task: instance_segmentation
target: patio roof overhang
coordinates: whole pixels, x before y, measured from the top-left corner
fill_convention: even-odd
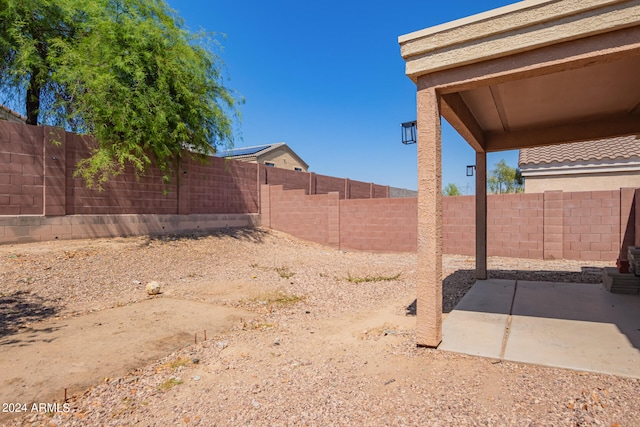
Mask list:
[[[486,278],[486,152],[598,139],[640,133],[640,0],[526,0],[511,5],[402,36],[399,40],[402,55],[406,62],[406,73],[417,85],[419,212],[419,263],[418,308],[418,344],[435,347],[441,341],[441,258],[442,250],[440,117],[444,117],[476,151],[476,269],[478,278]]]
[[[469,142],[477,151],[495,151],[640,133],[640,1],[593,0],[536,0],[522,2],[399,37],[402,55],[406,62],[406,74],[420,87],[436,87],[443,101],[442,114]]]

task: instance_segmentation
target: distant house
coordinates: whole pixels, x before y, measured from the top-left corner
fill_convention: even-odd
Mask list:
[[[22,124],[26,123],[27,118],[18,113],[3,105],[0,105],[0,120],[5,120],[11,122],[18,123],[22,123]]]
[[[606,190],[618,189],[624,187],[640,187],[640,135],[634,135],[607,139],[521,149],[519,156],[519,166],[525,181],[525,193],[537,193],[552,190],[575,191]]]
[[[287,144],[283,142],[278,143],[240,148],[235,148],[231,150],[216,153],[216,156],[254,163],[264,164],[268,166],[292,170],[307,172],[309,167],[307,163],[300,158]]]

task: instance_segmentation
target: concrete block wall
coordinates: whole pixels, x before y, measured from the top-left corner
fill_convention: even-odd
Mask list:
[[[372,185],[363,182],[348,180],[348,193],[350,199],[365,199],[372,198]]]
[[[402,252],[415,252],[417,248],[417,202],[416,198],[392,199],[363,199],[341,200],[338,191],[320,195],[309,195],[303,190],[286,190],[281,186],[263,185],[261,194],[262,204],[261,217],[262,225],[292,234],[301,238],[334,247],[362,250]]]
[[[475,200],[474,196],[448,196],[443,198],[443,252],[446,253],[475,256]]]
[[[162,222],[157,218],[170,218],[177,225],[163,228],[169,232],[178,232],[196,218],[195,230],[202,224],[221,224],[229,221],[224,214],[245,215],[243,219],[231,223],[256,224],[258,219],[246,215],[262,212],[262,224],[323,244],[373,250],[414,251],[411,242],[417,241],[417,227],[412,222],[417,214],[416,198],[377,201],[372,199],[391,197],[387,186],[216,158],[204,164],[188,159],[184,161],[176,179],[169,185],[163,184],[159,170],[151,169],[146,177],[136,178],[130,169],[105,184],[103,192],[86,188],[82,179],[72,176],[77,162],[86,157],[95,143],[90,137],[74,135],[55,128],[30,126],[0,120],[0,217],[0,243],[10,243],[31,239],[91,237],[94,229],[99,236],[128,234],[130,230],[164,230],[148,226],[131,226],[129,215],[151,215],[149,221],[140,216],[134,223],[145,224]],[[566,192],[553,191],[538,194],[490,195],[488,201],[488,254],[514,257],[607,260],[626,259],[626,246],[640,244],[640,210],[636,206],[640,189],[621,189],[616,191]],[[475,255],[475,204],[473,196],[444,197],[443,210],[443,240],[445,253]],[[78,216],[60,222],[55,216]],[[282,182],[281,188],[267,185]],[[286,190],[298,190],[289,195]],[[115,224],[122,217],[123,224]]]
[[[234,212],[257,213],[259,208],[257,174],[257,165],[218,158],[210,158],[208,162],[204,164],[195,159],[187,159],[182,167],[181,177],[183,181],[179,190],[180,198],[185,197],[187,192],[189,193],[189,209],[187,213],[195,214],[212,213],[229,213]]]
[[[257,213],[259,208],[259,185],[264,184],[280,184],[286,189],[305,189],[311,194],[324,194],[337,191],[343,199],[353,190],[353,197],[387,197],[384,186],[290,170],[271,168],[256,164],[212,157],[205,165],[186,156],[177,177],[169,185],[162,182],[160,170],[150,168],[146,176],[137,178],[130,167],[103,184],[103,191],[88,189],[82,179],[74,176],[77,163],[87,157],[96,144],[91,137],[72,134],[52,127],[32,126],[0,120],[0,215],[146,214],[228,213],[232,212]]]
[[[44,203],[43,191],[44,185],[43,172],[44,128],[29,129],[24,125],[0,120],[0,215],[23,215],[42,214]]]
[[[417,198],[387,198],[378,199],[340,200],[340,247],[361,250],[403,252],[417,252]]]
[[[563,257],[570,259],[582,259],[586,260],[617,259],[621,248],[621,221],[627,222],[628,216],[623,220],[621,216],[621,203],[626,198],[621,196],[626,193],[625,189],[614,191],[595,191],[563,193],[563,209],[564,213],[563,234]]]
[[[259,218],[257,214],[235,214],[169,215],[144,214],[110,215],[101,214],[99,215],[75,215],[47,217],[43,216],[0,216],[0,244],[13,243],[22,243],[43,241],[147,235],[177,234],[195,232],[205,232],[210,230],[228,227],[249,227],[259,225]]]
[[[489,238],[487,244],[488,256],[501,256],[521,258],[543,258],[543,230],[544,223],[543,194],[506,194],[504,195],[492,195],[488,197],[487,212],[487,234]]]
[[[621,189],[610,191],[574,192],[550,191],[543,193],[508,195],[489,195],[488,200],[488,255],[544,259],[616,260],[636,238],[634,222],[636,215],[634,208],[636,189]],[[475,212],[473,196],[444,197],[443,210],[443,250],[447,253],[473,255],[475,243]]]
[[[628,260],[628,246],[640,246],[640,226],[639,222],[640,216],[638,205],[640,198],[640,189],[628,188],[621,189],[620,198],[620,248],[619,259],[624,260]]]
[[[390,187],[377,184],[372,184],[372,198],[387,198],[392,197],[390,193]]]
[[[489,195],[488,200],[488,255],[538,259],[562,259],[614,261],[619,257],[626,259],[626,247],[636,240],[636,222],[640,223],[640,215],[635,207],[636,193],[640,198],[640,189],[622,189],[617,191],[566,193],[556,191],[534,194]],[[417,198],[338,200],[338,221],[330,222],[335,208],[337,193],[331,198],[307,195],[304,190],[288,191],[279,186],[262,185],[262,224],[315,242],[332,245],[336,238],[335,227],[330,229],[329,224],[339,223],[337,247],[364,250],[415,252],[417,248]],[[443,253],[475,256],[475,196],[450,196],[443,199]]]
[[[543,258],[548,259],[560,259],[564,258],[564,217],[563,202],[564,194],[560,191],[548,191],[543,194],[544,225],[543,226]]]
[[[65,199],[65,215],[93,215],[104,214],[108,215],[121,214],[156,214],[165,215],[178,213],[177,186],[175,180],[170,184],[163,183],[162,174],[157,168],[150,168],[145,176],[136,177],[132,167],[126,167],[124,171],[103,184],[103,191],[96,188],[87,188],[84,180],[80,177],[74,177],[75,166],[81,159],[86,158],[91,149],[95,146],[95,141],[90,137],[66,133],[64,142],[65,150],[65,161],[66,165],[59,161],[60,167],[65,169],[66,184]],[[46,147],[52,146],[48,142],[44,142]]]
[[[339,228],[337,228],[336,219],[339,215],[339,196],[337,192],[319,195],[307,195],[305,190],[284,190],[282,186],[276,186],[262,185],[261,190],[262,207],[261,220],[263,225],[294,235],[303,239],[335,247],[339,245]]]
[[[309,189],[309,173],[272,167],[265,167],[265,181],[260,184],[281,185],[287,190],[300,189]]]
[[[325,194],[331,192],[339,192],[339,199],[345,199],[348,185],[346,180],[339,178],[328,176],[316,174],[316,186],[314,194]]]

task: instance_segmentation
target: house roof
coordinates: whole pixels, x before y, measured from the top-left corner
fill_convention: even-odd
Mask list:
[[[303,160],[284,142],[278,142],[280,143],[267,144],[247,147],[237,148],[216,153],[216,157],[221,157],[239,159],[246,159],[248,158],[255,159],[277,149],[282,148],[286,149],[290,154],[299,160],[307,169],[309,165]]]
[[[612,138],[587,141],[556,145],[544,146],[521,149],[519,155],[519,166],[548,164],[568,162],[594,161],[607,160],[619,160],[636,159],[640,158],[640,135],[631,135]]]
[[[244,157],[255,157],[260,154],[261,155],[271,151],[281,146],[285,145],[284,141],[279,143],[271,144],[266,144],[248,147],[236,148],[229,150],[223,151],[216,153],[216,157],[231,157],[235,158]]]
[[[3,105],[0,105],[0,119],[2,119],[12,121],[18,121],[24,123],[27,121],[27,118],[23,116],[17,112]],[[12,116],[15,120],[11,120]]]

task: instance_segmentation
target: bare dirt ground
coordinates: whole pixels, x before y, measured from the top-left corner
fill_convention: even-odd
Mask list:
[[[479,358],[416,347],[411,303],[415,300],[416,256],[411,254],[378,254],[336,250],[290,238],[283,234],[258,230],[231,230],[209,236],[88,240],[0,246],[0,424],[15,426],[165,426],[169,425],[228,426],[421,425],[640,426],[640,384],[637,380]],[[598,282],[598,264],[587,268],[578,262],[521,260],[492,258],[489,263],[491,277],[559,281]],[[443,310],[448,313],[472,285],[474,262],[469,256],[445,256]],[[147,297],[143,285],[152,279],[162,283],[162,295]],[[69,401],[63,403],[65,387]]]

